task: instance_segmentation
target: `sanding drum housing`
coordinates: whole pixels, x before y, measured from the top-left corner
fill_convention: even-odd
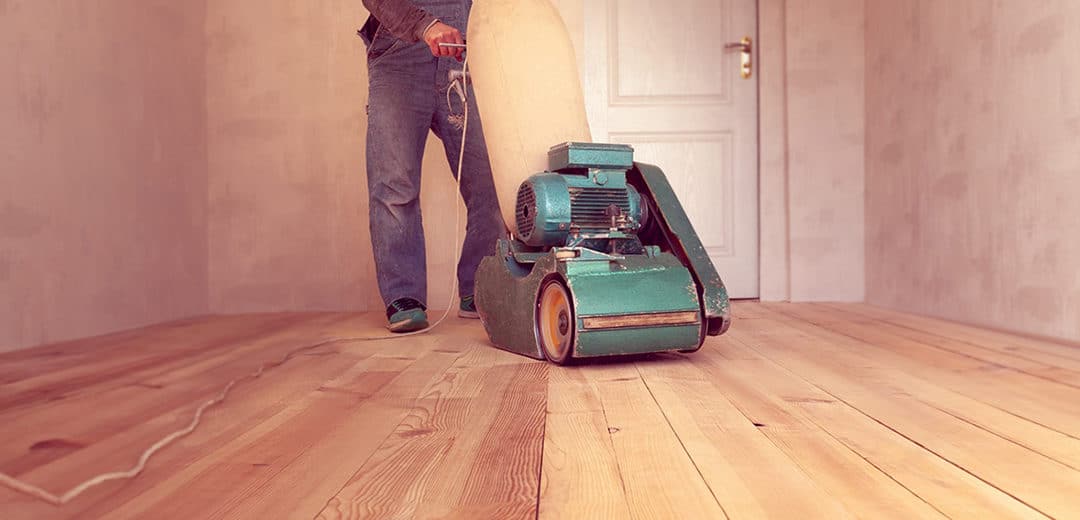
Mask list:
[[[476,301],[480,319],[494,345],[521,354],[562,364],[574,359],[670,351],[691,352],[700,349],[707,336],[724,334],[730,324],[729,299],[724,285],[661,169],[633,161],[633,149],[627,145],[569,142],[551,148],[549,170],[532,175],[521,184],[514,205],[516,235],[499,241],[494,255],[484,258],[476,275]]]

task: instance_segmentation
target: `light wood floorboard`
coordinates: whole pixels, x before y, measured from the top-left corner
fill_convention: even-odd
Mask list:
[[[198,430],[158,453],[139,477],[96,487],[65,506],[55,507],[0,486],[0,518],[7,520],[89,518],[545,518],[1080,518],[1080,347],[858,304],[774,304],[735,302],[733,329],[694,354],[662,354],[558,367],[491,348],[478,321],[452,319],[432,334],[393,340],[335,343],[295,353],[288,362],[236,387],[225,403],[208,411]],[[382,335],[378,314],[306,313],[194,318],[125,332],[0,355],[0,470],[59,494],[97,473],[127,469],[152,442],[189,422],[194,409],[229,382],[306,345],[332,337]]]

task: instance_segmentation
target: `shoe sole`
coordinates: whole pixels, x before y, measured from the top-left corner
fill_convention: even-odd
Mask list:
[[[458,310],[458,316],[462,318],[473,319],[479,319],[479,315],[477,311],[472,311]]]
[[[399,322],[388,326],[389,331],[397,333],[412,332],[424,329],[428,327],[428,321],[417,322],[409,321]]]

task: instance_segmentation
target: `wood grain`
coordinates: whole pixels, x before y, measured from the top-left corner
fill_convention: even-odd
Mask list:
[[[828,393],[921,446],[988,483],[1008,493],[1044,514],[1054,517],[1070,517],[1076,510],[1075,490],[1080,488],[1080,472],[1064,464],[947,413],[933,406],[935,396],[931,394],[924,400],[910,398],[907,382],[919,380],[912,374],[903,372],[878,360],[883,355],[866,344],[848,345],[834,343],[831,337],[821,339],[804,333],[786,322],[759,320],[733,332],[733,337],[745,343],[765,357],[810,380]],[[1030,474],[1055,475],[1053,479],[1031,479]],[[937,386],[939,394],[949,392],[949,388]],[[1014,471],[1019,467],[1025,468],[1022,472]],[[988,382],[987,387],[1000,383]]]
[[[345,342],[305,353],[235,390],[227,402],[209,412],[196,432],[159,453],[137,479],[103,485],[58,508],[0,487],[0,514],[5,520],[91,518],[855,518],[1068,518],[1080,511],[1080,444],[1071,351],[1063,345],[849,304],[765,304],[736,302],[734,328],[693,355],[664,354],[557,367],[492,348],[476,321],[452,319],[432,334],[396,340]],[[0,469],[59,493],[92,475],[129,466],[147,446],[189,419],[194,408],[228,381],[298,347],[328,337],[382,335],[381,315],[317,313],[208,317],[0,356]]]
[[[864,304],[829,304],[832,310],[846,316],[850,319],[854,316],[863,316],[891,325],[907,333],[915,333],[923,336],[935,336],[947,341],[950,346],[960,349],[971,350],[994,351],[1036,361],[1042,361],[1051,366],[1080,371],[1080,346],[1074,343],[1044,339],[996,331],[928,317],[902,313]]]
[[[808,421],[864,460],[868,464],[941,514],[950,518],[987,517],[1003,514],[1017,518],[1043,518],[1041,514],[909,440],[854,408],[773,362],[765,360],[737,342],[732,342],[723,354],[745,355],[746,359],[721,358],[719,353],[711,353],[706,370],[741,389],[763,395],[779,396],[784,409],[803,420]],[[769,434],[773,429],[767,424],[762,430]],[[899,510],[891,509],[896,515],[904,516]],[[731,395],[739,395],[737,389]]]
[[[826,338],[830,345],[852,347],[860,350],[873,349],[878,359],[911,376],[948,388],[973,399],[990,404],[1001,410],[1054,430],[1075,439],[1080,438],[1080,389],[1016,370],[1013,366],[987,362],[970,357],[958,355],[953,351],[926,345],[856,324],[838,323],[816,325],[801,319],[803,309],[786,305],[787,310],[774,318],[785,316],[798,318],[784,325],[789,328]]]
[[[689,358],[673,358],[663,363],[639,363],[639,368],[644,379],[676,432],[730,518],[788,518],[802,513],[819,518],[848,518],[854,516],[842,503],[832,496],[789,456],[764,432],[765,424],[756,423],[733,403],[738,396],[727,391],[725,382],[717,381],[725,375],[713,370],[707,370]],[[726,341],[722,349],[730,348]]]
[[[677,434],[672,430],[659,405],[655,400],[633,364],[616,363],[607,365],[581,368],[600,400],[632,518],[685,518],[689,517],[724,518],[726,514],[695,463],[687,452]]]
[[[852,515],[859,517],[878,517],[886,515],[896,518],[943,518],[940,513],[848,447],[800,413],[793,401],[784,393],[773,391],[767,380],[757,381],[758,375],[767,364],[763,359],[728,359],[718,362],[706,370],[712,381],[724,394],[732,397],[741,411],[757,425],[762,433],[794,462],[789,469],[800,468],[829,495],[836,498]]]
[[[539,484],[544,403],[546,397],[545,364],[530,363],[510,366],[479,367],[449,372],[418,399],[413,408],[371,458],[329,502],[319,516],[325,518],[374,518],[402,515],[418,518],[475,517],[498,517],[521,518],[535,516],[536,495]]]
[[[605,413],[599,397],[583,372],[572,367],[560,367],[549,370],[547,421],[545,431],[539,517],[546,519],[558,519],[581,515],[588,518],[627,518],[631,516],[626,493]]]
[[[781,314],[796,318],[788,326],[802,331],[827,336],[832,345],[849,345],[875,349],[880,359],[909,374],[947,387],[974,399],[992,403],[1003,410],[1076,438],[1080,438],[1080,388],[1062,384],[1025,373],[1011,366],[987,362],[877,330],[863,325],[835,322],[825,325],[816,325],[803,320],[804,307],[780,304],[764,304],[770,308],[779,308]]]

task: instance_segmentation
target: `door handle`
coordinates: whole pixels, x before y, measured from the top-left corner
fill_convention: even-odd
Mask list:
[[[741,78],[748,79],[752,77],[753,69],[753,39],[748,36],[743,38],[740,42],[730,43],[726,44],[724,48],[729,51],[734,50],[740,51],[741,55]]]

